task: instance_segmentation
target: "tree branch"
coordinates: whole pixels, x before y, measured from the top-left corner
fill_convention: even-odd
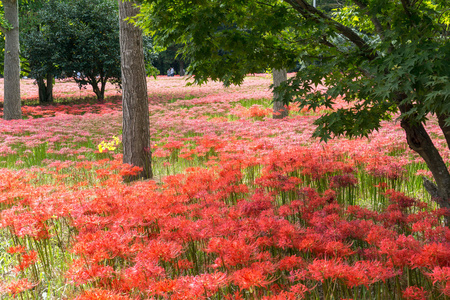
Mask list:
[[[405,12],[409,19],[410,18],[411,20],[411,14],[409,10],[410,4],[408,0],[401,0],[402,5]]]
[[[433,198],[439,198],[439,195],[437,186],[433,182],[426,178],[427,177],[422,176],[423,184],[424,187],[431,196]]]
[[[309,4],[304,0],[285,0],[285,2],[292,6],[295,9],[304,17],[307,19],[313,20],[319,23],[321,19],[325,21],[332,26],[335,27],[338,32],[344,36],[358,48],[359,48],[367,59],[372,60],[378,56],[372,52],[370,46],[356,33],[350,28],[330,18],[330,17]]]
[[[373,16],[369,15],[369,12],[366,12],[366,14],[371,20],[375,28],[376,32],[380,35],[381,39],[385,40],[384,39],[384,30],[380,22],[376,16]],[[362,9],[367,9],[367,5],[364,3],[358,0],[353,0],[353,3],[354,1],[356,5]]]
[[[337,47],[333,44],[327,40],[326,36],[323,36],[321,40],[319,42],[322,44],[327,46],[331,48],[336,48],[337,50]]]

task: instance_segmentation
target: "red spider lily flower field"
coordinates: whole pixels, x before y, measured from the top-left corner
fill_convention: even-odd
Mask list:
[[[55,104],[43,106],[37,105],[37,88],[30,79],[22,82],[24,120],[0,122],[0,299],[121,299],[409,299],[450,299],[450,230],[442,222],[448,212],[435,206],[423,189],[421,176],[430,176],[424,163],[407,148],[404,135],[397,122],[384,123],[382,128],[367,138],[355,139],[338,138],[325,144],[311,137],[314,128],[312,124],[322,111],[299,110],[295,103],[290,107],[290,116],[282,120],[272,120],[270,77],[263,74],[248,76],[241,86],[225,88],[219,83],[188,87],[184,78],[162,76],[148,81],[153,161],[155,179],[128,184],[121,181],[123,175],[137,173],[136,167],[121,164],[121,113],[120,92],[113,86],[108,86],[106,103],[96,103],[90,90],[79,90],[75,83],[68,81],[55,83]],[[447,161],[450,157],[444,139],[438,135],[436,123],[431,119],[427,125]],[[336,106],[346,105],[336,98]]]

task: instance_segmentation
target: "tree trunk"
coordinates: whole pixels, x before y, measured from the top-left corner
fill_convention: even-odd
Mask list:
[[[53,101],[53,82],[54,78],[53,74],[48,73],[47,76],[47,83],[46,96],[47,102],[52,103]]]
[[[144,58],[142,33],[141,29],[124,20],[133,17],[139,12],[139,8],[135,6],[135,2],[119,0],[120,34],[121,61],[122,73],[122,88],[123,110],[123,163],[129,164],[143,168],[142,172],[134,176],[125,176],[124,180],[129,181],[141,178],[153,178],[151,164],[150,137],[149,124],[149,111]]]
[[[273,119],[282,119],[288,116],[289,112],[285,105],[282,101],[278,101],[279,99],[279,94],[275,92],[273,94]],[[282,69],[278,70],[277,69],[273,69],[273,87],[275,88],[279,86],[282,82],[287,81],[287,73],[286,69]]]
[[[91,83],[93,90],[96,95],[98,102],[103,103],[104,101],[104,88],[102,83],[100,81],[101,87],[101,88],[98,87],[98,83],[100,83],[95,81],[95,80],[93,81],[91,81]]]
[[[36,79],[38,85],[39,95],[39,103],[41,104],[52,103],[53,101],[53,96],[52,92],[53,88],[53,75],[51,74],[47,74],[46,79],[46,83],[42,77]]]
[[[184,76],[185,74],[184,66],[184,62],[185,61],[181,60],[179,62],[179,74],[180,76]]]
[[[430,194],[435,202],[439,204],[440,207],[450,209],[450,173],[438,150],[434,145],[423,124],[411,121],[408,117],[404,117],[401,121],[401,127],[405,130],[408,144],[411,149],[417,153],[423,158],[431,172],[436,182],[436,185],[424,177],[424,186]],[[403,114],[408,110],[400,106],[400,110]],[[446,223],[449,224],[450,216],[446,216]]]
[[[447,126],[446,123],[446,119],[450,117],[449,115],[445,114],[439,114],[438,117],[438,122],[441,129],[443,133],[447,143],[447,145],[450,149],[450,126]]]
[[[22,118],[20,95],[20,74],[19,43],[19,28],[18,5],[18,0],[4,0],[3,2],[5,17],[13,29],[5,30],[5,41],[4,64],[4,107],[3,111],[5,120],[18,119]]]

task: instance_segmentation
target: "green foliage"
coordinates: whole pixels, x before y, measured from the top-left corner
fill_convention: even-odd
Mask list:
[[[4,3],[0,2],[0,27],[2,31],[11,30],[13,28],[11,24],[7,21],[4,14],[3,4]]]
[[[0,15],[0,27],[5,30],[9,30],[13,28],[12,27],[10,23],[6,20],[3,13],[1,14]]]
[[[80,87],[84,85],[91,85],[99,100],[104,98],[104,87],[107,81],[119,82],[121,77],[120,64],[120,51],[118,21],[118,7],[115,1],[106,0],[80,1],[69,1],[63,2],[53,1],[47,2],[37,14],[40,21],[40,26],[24,36],[27,57],[32,68],[32,73],[36,76],[49,72],[62,73],[70,77],[74,76]]]
[[[348,1],[348,6],[336,8],[328,14],[320,8],[313,8],[310,1],[237,1],[199,0],[195,1],[145,0],[139,23],[154,36],[156,42],[165,45],[176,42],[184,45],[180,52],[192,60],[189,70],[199,84],[209,79],[222,81],[226,84],[239,84],[246,74],[274,68],[293,68],[299,60],[303,67],[287,84],[283,84],[278,90],[287,103],[290,98],[300,102],[301,107],[316,108],[320,106],[333,107],[333,99],[341,97],[348,102],[348,107],[330,111],[316,121],[317,128],[315,135],[325,139],[338,135],[367,136],[370,132],[379,128],[382,120],[390,119],[400,106],[405,108],[402,117],[407,117],[416,122],[425,122],[429,113],[450,115],[450,69],[448,65],[450,58],[448,3],[444,0],[401,2],[381,0]],[[316,87],[322,84],[329,87],[326,92],[314,92]]]
[[[203,82],[210,78],[214,80],[223,80],[225,84],[240,83],[247,73],[261,72],[266,69],[268,60],[280,68],[286,66],[295,66],[297,55],[295,51],[298,47],[284,39],[279,39],[278,34],[289,39],[293,36],[291,31],[285,30],[285,24],[295,21],[294,16],[287,5],[279,1],[270,1],[272,6],[266,7],[255,2],[229,1],[198,1],[194,4],[187,1],[150,1],[140,9],[142,18],[139,23],[151,33],[155,34],[154,38],[157,45],[169,46],[175,43],[184,45],[180,52],[184,58],[189,58],[192,62],[188,70],[195,73],[197,82]]]
[[[160,74],[160,71],[154,66],[154,62],[158,57],[158,51],[157,47],[154,47],[153,43],[153,39],[149,36],[144,36],[143,39],[144,57],[146,73],[148,77],[152,76],[156,78],[156,76]]]
[[[60,75],[62,70],[57,66],[58,54],[61,49],[58,49],[58,45],[48,36],[48,33],[41,31],[33,31],[22,35],[22,46],[24,50],[22,54],[27,60],[30,69],[29,76],[36,78],[44,78],[49,73],[55,75]]]

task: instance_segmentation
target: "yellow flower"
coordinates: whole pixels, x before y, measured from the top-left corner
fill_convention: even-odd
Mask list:
[[[110,151],[114,151],[120,143],[119,137],[113,136],[113,140],[109,142],[102,141],[98,146],[99,152],[101,153],[107,150]]]

